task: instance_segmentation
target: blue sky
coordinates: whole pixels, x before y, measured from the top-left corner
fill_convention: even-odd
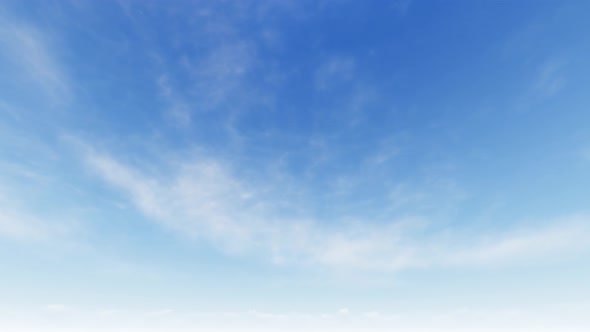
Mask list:
[[[0,330],[54,332],[61,331],[401,331],[588,331],[590,303],[590,110],[590,27],[587,1],[441,1],[332,1],[133,1],[2,1],[0,5]]]

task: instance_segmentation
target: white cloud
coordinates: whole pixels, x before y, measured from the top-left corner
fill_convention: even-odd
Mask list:
[[[551,225],[535,229],[531,228],[513,231],[499,238],[484,240],[480,240],[481,243],[474,245],[471,250],[458,253],[450,258],[448,262],[460,264],[488,264],[510,260],[514,260],[525,257],[537,257],[550,254],[556,252],[564,252],[584,249],[588,247],[590,243],[590,237],[589,218],[586,216],[574,216],[564,220],[555,222]]]
[[[190,98],[193,107],[200,111],[210,111],[231,103],[249,101],[249,95],[254,93],[251,85],[252,81],[247,78],[258,64],[256,43],[233,37],[228,39],[224,38],[222,42],[212,47],[210,52],[203,57],[193,58],[182,58],[182,63],[190,76],[191,88],[185,92]]]
[[[0,181],[0,237],[8,238],[23,241],[43,241],[52,238],[59,238],[71,233],[77,227],[72,223],[65,220],[58,220],[53,217],[46,215],[42,217],[30,207],[23,206],[19,203],[22,199],[23,194],[19,192],[5,183]]]
[[[49,38],[38,29],[31,25],[21,22],[16,22],[6,17],[0,17],[0,43],[2,47],[0,50],[0,55],[6,58],[9,63],[16,64],[22,72],[39,86],[49,99],[58,104],[62,104],[69,99],[71,95],[68,80],[63,72],[50,45]]]
[[[24,212],[20,209],[16,209],[0,202],[0,238],[7,238],[26,242],[35,241],[45,241],[53,239],[63,239],[78,231],[79,225],[70,221],[46,216],[41,218],[39,215],[27,212]]]
[[[431,230],[429,221],[421,218],[410,218],[394,220],[387,224],[380,224],[367,220],[339,222],[334,226],[335,219],[328,223],[319,220],[311,213],[289,213],[296,210],[305,210],[305,206],[297,206],[299,201],[281,191],[280,185],[274,185],[271,177],[262,183],[240,180],[228,165],[214,158],[202,157],[187,161],[171,162],[166,176],[150,175],[139,168],[126,165],[109,156],[88,148],[84,155],[88,165],[107,182],[121,190],[146,217],[186,236],[208,241],[226,252],[242,255],[253,254],[264,256],[277,263],[318,264],[337,267],[393,270],[453,265],[489,265],[529,259],[539,259],[551,254],[587,249],[590,242],[590,225],[587,216],[576,216],[548,223],[544,221],[530,227],[516,226],[511,229],[491,230],[487,233],[461,233],[458,229]]]
[[[60,219],[51,214],[43,214],[34,207],[26,204],[27,191],[19,190],[19,185],[12,184],[1,177],[0,178],[0,238],[6,238],[26,242],[45,241],[58,238],[62,239],[78,231],[79,225],[70,218],[62,216]],[[32,177],[32,182],[38,181],[37,177]],[[9,176],[13,174],[8,173]],[[34,184],[28,184],[34,186]]]
[[[0,212],[0,236],[19,239],[37,239],[44,236],[45,232],[38,221],[28,216],[23,216],[16,213],[4,210]]]

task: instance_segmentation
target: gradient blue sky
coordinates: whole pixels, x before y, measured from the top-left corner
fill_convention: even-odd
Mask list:
[[[153,332],[218,331],[516,331],[565,332],[590,330],[590,19],[590,1],[578,0],[278,1],[4,0],[0,2],[0,330],[20,332],[107,331]]]

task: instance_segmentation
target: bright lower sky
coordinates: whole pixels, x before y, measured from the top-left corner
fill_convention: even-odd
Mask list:
[[[391,331],[407,332],[494,331],[572,332],[590,330],[590,2],[583,0],[405,0],[383,1],[321,0],[166,1],[150,0],[4,0],[0,2],[0,331],[22,332],[88,331],[92,332]]]

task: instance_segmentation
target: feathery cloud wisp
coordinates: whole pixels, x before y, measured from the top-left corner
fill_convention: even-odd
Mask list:
[[[85,153],[86,163],[109,184],[121,190],[146,217],[180,233],[211,242],[223,250],[236,254],[256,254],[268,257],[276,262],[292,262],[352,268],[361,268],[394,270],[449,265],[465,265],[472,266],[504,263],[525,258],[538,258],[552,253],[586,249],[590,239],[590,230],[585,216],[566,218],[534,229],[516,225],[511,229],[484,235],[450,233],[443,231],[431,232],[428,221],[422,218],[410,218],[395,220],[388,224],[377,224],[368,220],[347,223],[336,230],[326,226],[311,213],[298,217],[292,217],[280,212],[281,200],[287,200],[277,187],[268,192],[267,186],[248,183],[237,178],[219,161],[213,158],[205,158],[179,163],[169,176],[150,176],[139,169],[124,164],[111,157],[88,148]]]
[[[33,26],[20,22],[15,22],[6,18],[0,18],[2,22],[0,25],[0,42],[3,46],[0,52],[0,56],[5,57],[9,62],[17,65],[21,72],[38,85],[49,99],[56,104],[62,104],[71,98],[70,85],[50,46],[49,39],[43,33]]]

